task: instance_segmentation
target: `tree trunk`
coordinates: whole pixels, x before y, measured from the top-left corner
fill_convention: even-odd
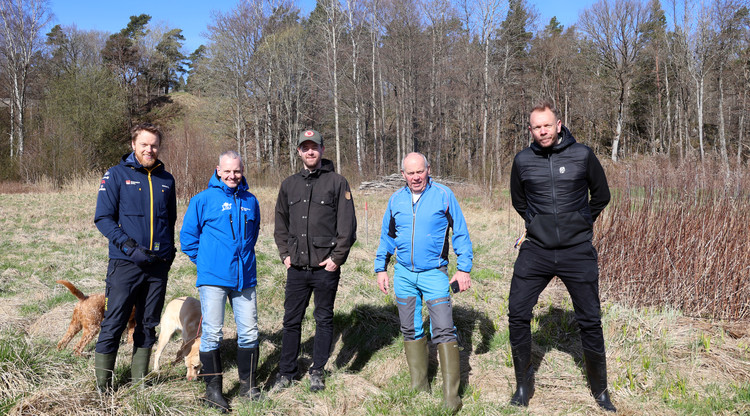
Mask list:
[[[702,162],[705,158],[704,147],[704,132],[703,119],[704,115],[703,111],[704,101],[703,103],[704,85],[704,77],[700,76],[696,81],[696,88],[697,92],[696,103],[697,108],[696,108],[698,120],[698,130],[700,150],[700,156]]]
[[[718,105],[719,127],[719,135],[720,151],[721,159],[728,173],[729,167],[727,146],[725,128],[724,103],[723,69],[723,64],[720,64],[718,70],[718,90],[719,96]]]

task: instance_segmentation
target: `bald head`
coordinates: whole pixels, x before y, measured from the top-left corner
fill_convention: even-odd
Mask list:
[[[408,186],[413,193],[421,193],[425,188],[428,181],[430,170],[429,163],[426,157],[422,153],[414,152],[406,155],[402,162],[402,175],[406,181]]]

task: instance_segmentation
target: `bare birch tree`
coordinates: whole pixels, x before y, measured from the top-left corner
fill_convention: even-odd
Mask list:
[[[2,65],[10,90],[10,131],[9,135],[11,159],[23,157],[25,136],[25,119],[27,100],[27,93],[34,54],[40,50],[44,41],[41,35],[41,31],[50,21],[52,16],[48,11],[48,4],[46,0],[0,0],[0,56],[2,60]]]
[[[638,0],[600,0],[589,8],[583,11],[579,19],[580,27],[587,37],[593,44],[599,60],[602,65],[610,71],[618,86],[617,109],[617,115],[611,155],[613,161],[617,161],[620,142],[622,138],[625,119],[626,106],[632,82],[634,65],[643,46],[643,34],[641,26],[647,17],[647,8]]]

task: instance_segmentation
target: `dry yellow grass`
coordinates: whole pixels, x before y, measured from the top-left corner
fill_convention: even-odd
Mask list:
[[[116,376],[120,386],[113,397],[100,397],[93,389],[93,343],[79,359],[68,351],[57,353],[53,348],[67,327],[74,300],[54,279],[70,279],[87,294],[103,290],[107,256],[106,242],[93,225],[97,178],[51,191],[0,195],[0,224],[5,238],[0,243],[0,353],[27,349],[34,354],[0,354],[0,397],[16,398],[7,410],[11,414],[77,415],[100,414],[212,414],[199,404],[203,385],[185,381],[181,363],[149,376],[149,387],[142,391],[127,384],[130,345],[121,345]],[[463,414],[489,415],[502,414],[601,414],[588,392],[579,362],[581,352],[570,300],[563,286],[556,281],[544,292],[535,311],[534,352],[539,365],[536,377],[536,393],[527,410],[507,406],[514,384],[507,339],[507,296],[515,253],[511,246],[522,229],[522,223],[504,196],[486,196],[481,189],[466,186],[457,190],[476,249],[473,289],[455,297],[455,321],[462,338]],[[231,401],[236,414],[319,415],[440,414],[442,382],[433,347],[431,354],[432,394],[408,393],[408,373],[393,299],[377,291],[371,267],[388,192],[366,193],[354,191],[360,238],[343,270],[335,317],[337,341],[329,364],[328,390],[318,395],[307,392],[307,378],[281,393],[267,393],[265,400],[255,405]],[[622,415],[700,414],[706,409],[719,414],[749,413],[750,404],[741,401],[750,388],[750,335],[735,324],[689,319],[672,310],[637,310],[604,301],[604,325],[613,400]],[[261,352],[260,373],[263,384],[275,374],[280,348],[284,276],[273,241],[273,212],[277,188],[252,189],[261,202],[262,222],[258,251]],[[196,294],[194,268],[184,255],[178,255],[171,272],[167,298]],[[228,313],[225,336],[225,392],[235,395],[238,382],[233,362],[234,322]],[[302,370],[309,366],[313,327],[310,307],[303,329]],[[163,355],[169,359],[176,351],[178,342],[172,342]],[[732,403],[726,408],[711,404],[716,398]],[[185,206],[180,204],[179,229]],[[46,365],[34,364],[42,356]]]

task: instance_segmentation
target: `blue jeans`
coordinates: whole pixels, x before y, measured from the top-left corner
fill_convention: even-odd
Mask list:
[[[423,299],[427,305],[430,319],[432,342],[438,344],[457,340],[456,332],[452,317],[452,304],[449,292],[449,278],[445,271],[438,269],[433,269],[422,272],[412,272],[397,262],[394,271],[394,288],[401,326],[401,330],[405,340],[408,341],[421,339],[424,335],[422,308]]]
[[[228,299],[233,311],[237,328],[237,342],[239,348],[254,348],[258,346],[257,306],[256,297],[256,288],[252,287],[239,291],[227,287],[205,285],[198,287],[201,304],[202,320],[202,328],[200,352],[207,352],[219,349],[220,343],[223,338],[223,326],[226,300]]]

